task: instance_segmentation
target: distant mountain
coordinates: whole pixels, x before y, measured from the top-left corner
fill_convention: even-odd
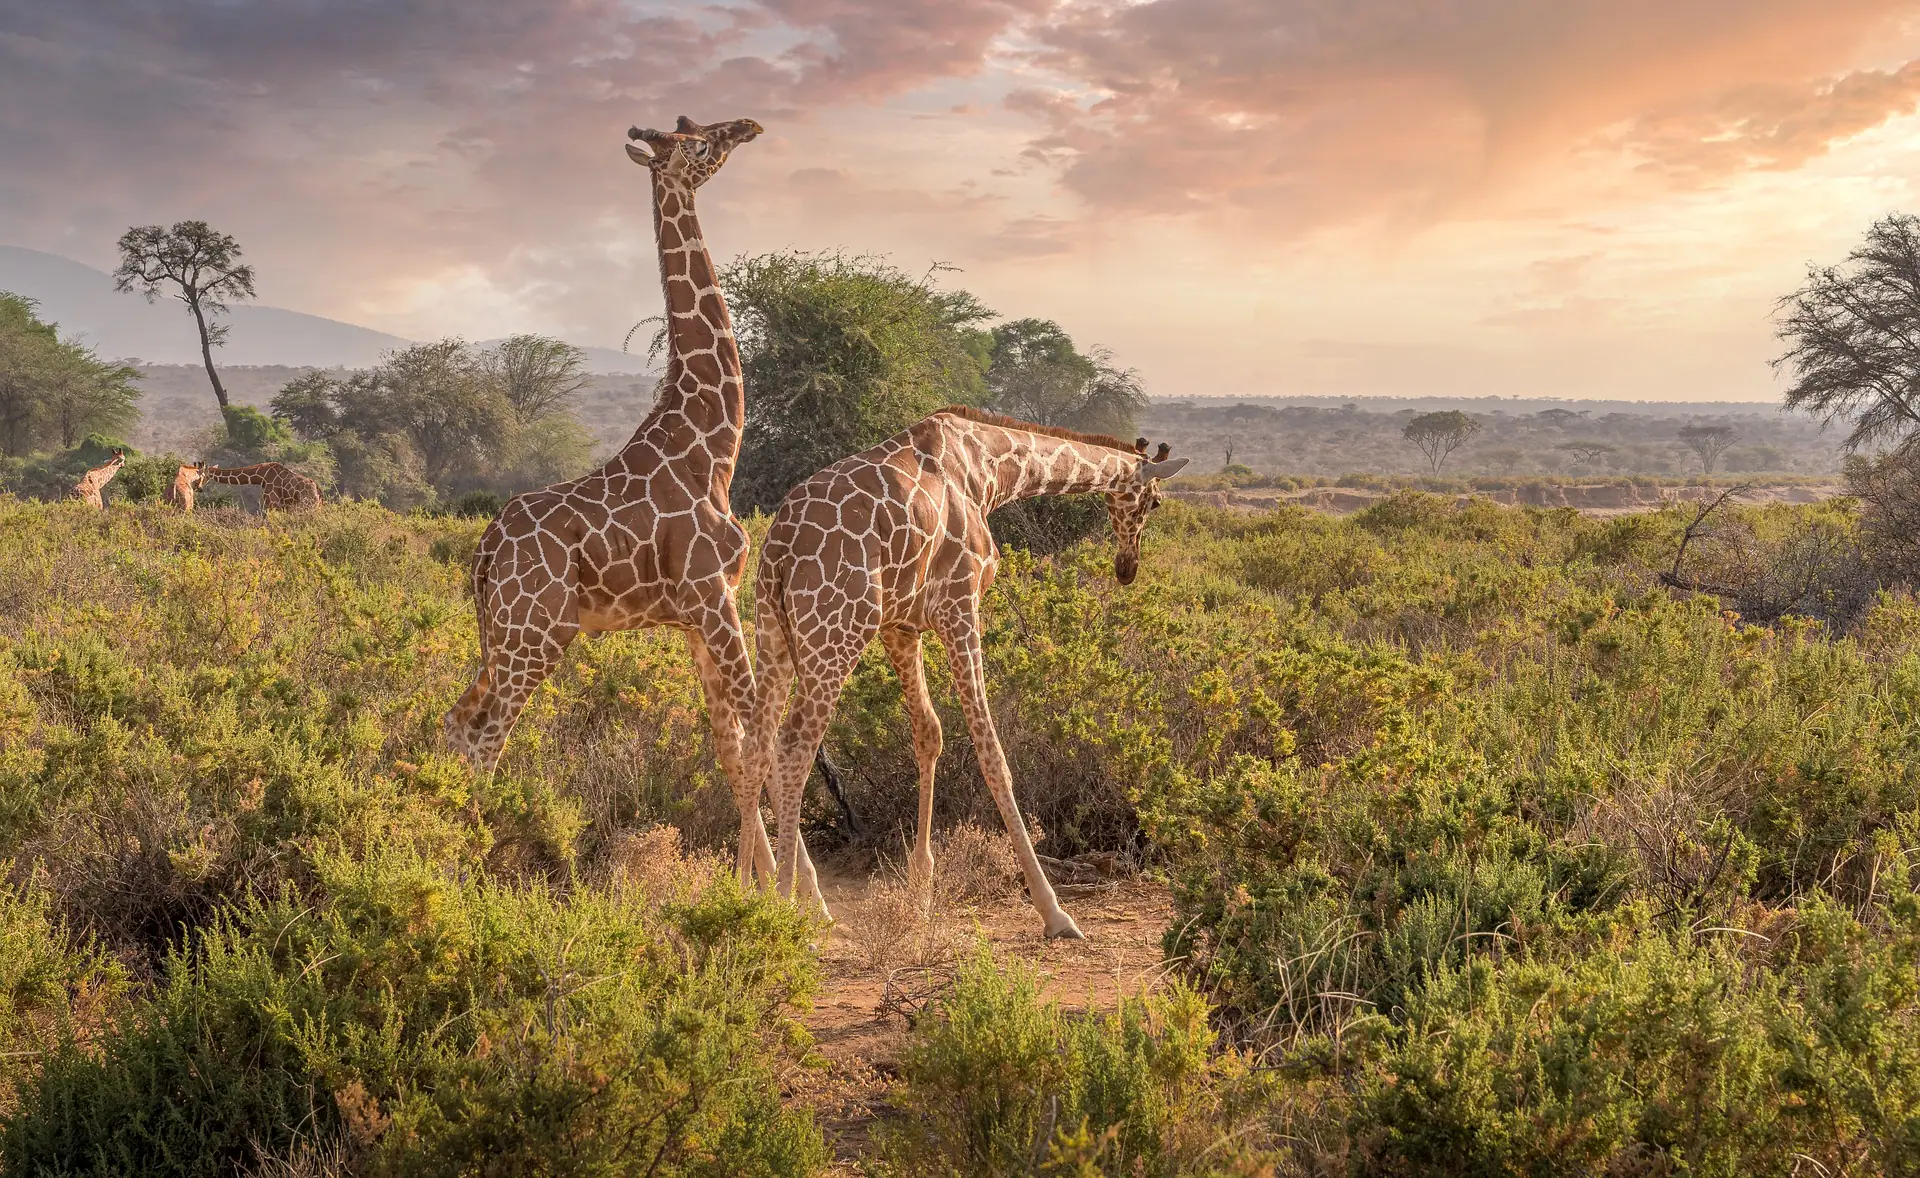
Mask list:
[[[63,335],[77,335],[107,358],[135,358],[150,364],[199,364],[198,341],[189,315],[179,302],[165,298],[150,304],[137,295],[117,292],[110,275],[70,259],[22,247],[0,245],[0,288],[37,300],[42,318],[58,323]],[[313,315],[260,305],[237,305],[226,320],[232,328],[225,346],[216,352],[216,364],[227,366],[365,367],[378,363],[381,353],[413,343],[401,337]],[[606,348],[585,348],[587,369],[595,374],[648,372],[646,358]]]

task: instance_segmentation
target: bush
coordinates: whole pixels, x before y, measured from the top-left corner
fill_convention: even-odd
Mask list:
[[[1166,993],[1125,1000],[1113,1016],[1072,1017],[1039,998],[1037,977],[1021,964],[997,961],[983,946],[961,965],[952,989],[917,1027],[902,1063],[903,1084],[895,1098],[901,1115],[884,1126],[880,1153],[893,1172],[904,1174],[999,1175],[1021,1173],[1148,1175],[1254,1172],[1263,1143],[1254,1098],[1260,1086],[1238,1056],[1213,1054],[1205,1004],[1195,992],[1175,982]]]
[[[369,1174],[800,1174],[820,1166],[824,1147],[807,1117],[781,1108],[772,1066],[797,1033],[785,1012],[815,984],[806,924],[795,911],[716,881],[694,902],[651,909],[639,897],[591,889],[565,898],[545,888],[458,879],[408,854],[384,851],[366,859],[319,855],[314,893],[249,904],[169,961],[165,985],[117,1021],[96,1052],[68,1046],[34,1080],[0,1142],[10,1172],[222,1174],[262,1152],[280,1156],[307,1141],[343,1133],[364,1155]]]

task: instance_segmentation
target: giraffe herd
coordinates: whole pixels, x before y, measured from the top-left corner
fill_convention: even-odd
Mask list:
[[[288,511],[321,506],[322,498],[318,483],[277,462],[266,462],[240,467],[219,467],[201,462],[179,465],[173,483],[163,491],[163,502],[189,513],[194,510],[196,489],[207,484],[243,485],[260,487],[262,510]],[[68,498],[83,501],[96,508],[104,508],[103,490],[125,464],[126,452],[116,447],[108,463],[88,470],[68,493]]]
[[[909,876],[925,896],[934,866],[930,842],[935,769],[944,737],[925,682],[921,637],[931,630],[943,645],[979,766],[1011,838],[1047,937],[1080,938],[1034,853],[990,710],[982,648],[982,601],[999,564],[987,517],[998,506],[1034,496],[1091,493],[1104,497],[1116,544],[1113,572],[1122,586],[1134,580],[1147,516],[1160,503],[1159,482],[1185,466],[1164,445],[1149,459],[1144,437],[1132,444],[951,406],[868,449],[835,462],[794,488],[777,510],[760,556],[752,657],[736,598],[748,558],[748,536],[730,510],[730,489],[745,423],[746,403],[738,344],[695,206],[695,192],[763,128],[748,118],[700,126],[682,115],[672,132],[632,128],[626,153],[648,171],[665,312],[668,365],[653,407],[623,448],[593,473],[512,498],[483,533],[469,571],[481,654],[474,680],[443,720],[449,746],[482,773],[493,771],[521,711],[578,635],[663,626],[684,632],[704,693],[716,756],[740,811],[739,876],[791,899],[796,889],[830,920],[798,828],[803,789],[843,687],[865,648],[878,637],[903,684],[918,769],[919,805]],[[186,512],[207,484],[257,485],[266,511],[320,506],[318,485],[271,461],[246,467],[181,465],[164,499]],[[96,506],[126,457],[119,451],[76,483],[72,495]],[[763,797],[772,805],[778,842],[770,840],[760,811]]]

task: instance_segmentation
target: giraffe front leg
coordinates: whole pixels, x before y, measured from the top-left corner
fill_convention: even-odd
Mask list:
[[[1046,878],[1030,840],[1014,794],[1011,776],[990,711],[977,618],[965,616],[950,620],[939,634],[948,652],[957,691],[975,748],[980,769],[992,794],[1021,863],[1032,903],[1043,919],[1046,938],[1084,939],[1083,934],[1059,903],[1050,881]]]
[[[737,682],[745,661],[745,640],[737,631],[737,617],[731,635],[724,634],[724,619],[687,632],[687,650],[693,654],[693,668],[701,680],[701,693],[707,697],[707,720],[714,736],[714,755],[733,790],[733,805],[739,814],[739,853],[735,862],[741,884],[752,884],[757,873],[763,887],[774,879],[774,847],[766,835],[766,823],[760,820],[760,776],[745,723],[749,712],[740,707],[743,698],[753,705],[753,668],[745,665],[745,692]]]
[[[923,906],[931,906],[934,858],[931,849],[931,829],[936,767],[944,745],[941,724],[926,688],[920,632],[890,628],[882,631],[881,640],[900,680],[911,723],[918,774],[919,797],[915,844],[909,860],[909,885],[920,895]]]

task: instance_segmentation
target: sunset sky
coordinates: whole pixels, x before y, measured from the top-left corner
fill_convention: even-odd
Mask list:
[[[753,116],[767,127],[700,195],[710,244],[721,257],[789,247],[883,253],[914,273],[940,261],[1002,315],[1047,317],[1141,371],[1156,395],[1419,394],[1773,400],[1771,312],[1812,261],[1838,262],[1875,217],[1920,206],[1920,0],[1166,0],[1106,4],[1016,0],[766,0],[712,5],[591,0],[0,0],[0,240],[111,268],[114,238],[129,224],[202,217],[238,236],[258,271],[260,300],[417,338],[537,330],[610,347],[658,305],[644,175],[621,151],[627,125]]]

